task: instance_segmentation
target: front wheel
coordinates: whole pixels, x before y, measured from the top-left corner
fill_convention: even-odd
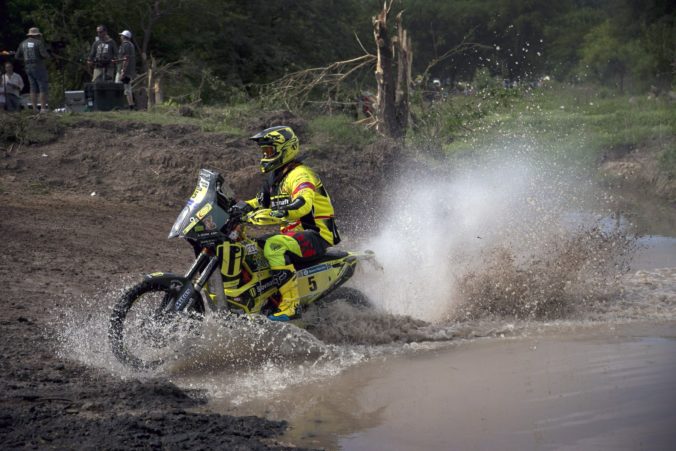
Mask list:
[[[138,370],[150,370],[158,367],[172,354],[176,352],[176,345],[191,332],[195,320],[200,319],[204,312],[204,305],[200,293],[194,292],[192,306],[189,312],[178,313],[174,311],[173,306],[178,291],[175,286],[152,279],[148,279],[127,290],[114,307],[109,326],[109,339],[113,353],[118,360],[124,364]]]

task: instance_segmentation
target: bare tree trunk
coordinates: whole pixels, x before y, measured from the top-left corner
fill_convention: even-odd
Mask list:
[[[411,45],[411,41],[406,30],[402,26],[401,19],[402,13],[397,14],[397,52],[398,60],[397,67],[398,71],[397,76],[396,107],[396,116],[398,127],[403,131],[404,135],[408,127],[410,117],[409,100],[409,89],[411,85],[412,58]]]
[[[151,56],[151,62],[148,68],[147,73],[147,94],[148,96],[147,109],[150,110],[154,107],[156,102],[155,93],[155,75],[157,67],[155,58]]]
[[[148,50],[153,29],[160,18],[165,14],[166,2],[159,0],[149,0],[144,3],[140,3],[137,5],[140,10],[141,18],[141,24],[143,32],[143,37],[140,52],[142,66],[144,71],[148,71],[150,67],[148,55]]]
[[[161,74],[156,71],[154,75],[154,88],[155,104],[162,104],[164,101],[164,96],[162,79]]]
[[[377,61],[375,75],[378,88],[376,102],[376,107],[377,115],[379,119],[378,130],[391,137],[396,138],[402,137],[405,131],[400,129],[396,116],[396,86],[395,73],[393,68],[394,50],[393,45],[388,33],[387,24],[387,16],[389,8],[386,2],[378,16],[373,18],[374,36],[377,47]]]
[[[391,5],[386,2],[378,16],[373,18],[374,33],[377,49],[376,79],[378,90],[375,109],[378,117],[378,130],[390,137],[397,139],[404,138],[409,122],[409,88],[411,84],[411,65],[412,61],[411,42],[407,32],[402,25],[400,12],[396,18],[396,36],[391,40],[387,26],[387,18]]]

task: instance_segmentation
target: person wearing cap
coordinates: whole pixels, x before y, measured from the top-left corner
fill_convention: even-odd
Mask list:
[[[34,111],[38,111],[37,102],[39,94],[40,111],[47,111],[48,89],[48,75],[45,62],[49,55],[42,39],[42,35],[37,27],[31,27],[27,34],[28,38],[21,42],[14,58],[24,61],[26,73],[28,77],[30,89],[31,104]]]
[[[96,30],[98,39],[93,44],[87,61],[90,67],[93,67],[93,71],[92,82],[107,81],[114,81],[115,73],[114,60],[118,50],[115,41],[108,35],[107,28],[103,25],[99,25]]]
[[[134,45],[131,41],[132,34],[129,30],[125,30],[120,33],[120,44],[117,55],[117,72],[115,82],[124,84],[124,92],[130,109],[134,109],[134,100],[131,82],[136,74],[135,68],[136,64],[136,59]]]

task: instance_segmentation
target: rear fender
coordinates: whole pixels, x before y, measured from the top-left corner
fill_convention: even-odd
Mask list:
[[[310,267],[298,270],[297,272],[299,292],[302,303],[307,304],[311,303],[325,296],[344,283],[351,278],[354,273],[358,261],[363,260],[373,260],[373,252],[368,251],[363,253],[350,252],[346,256],[323,262]]]

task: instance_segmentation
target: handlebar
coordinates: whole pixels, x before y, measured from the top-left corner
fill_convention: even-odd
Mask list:
[[[248,214],[244,217],[245,221],[251,224],[259,226],[263,226],[278,225],[287,222],[283,218],[279,218],[271,215],[272,210],[268,208],[266,209],[259,209],[252,212]]]

